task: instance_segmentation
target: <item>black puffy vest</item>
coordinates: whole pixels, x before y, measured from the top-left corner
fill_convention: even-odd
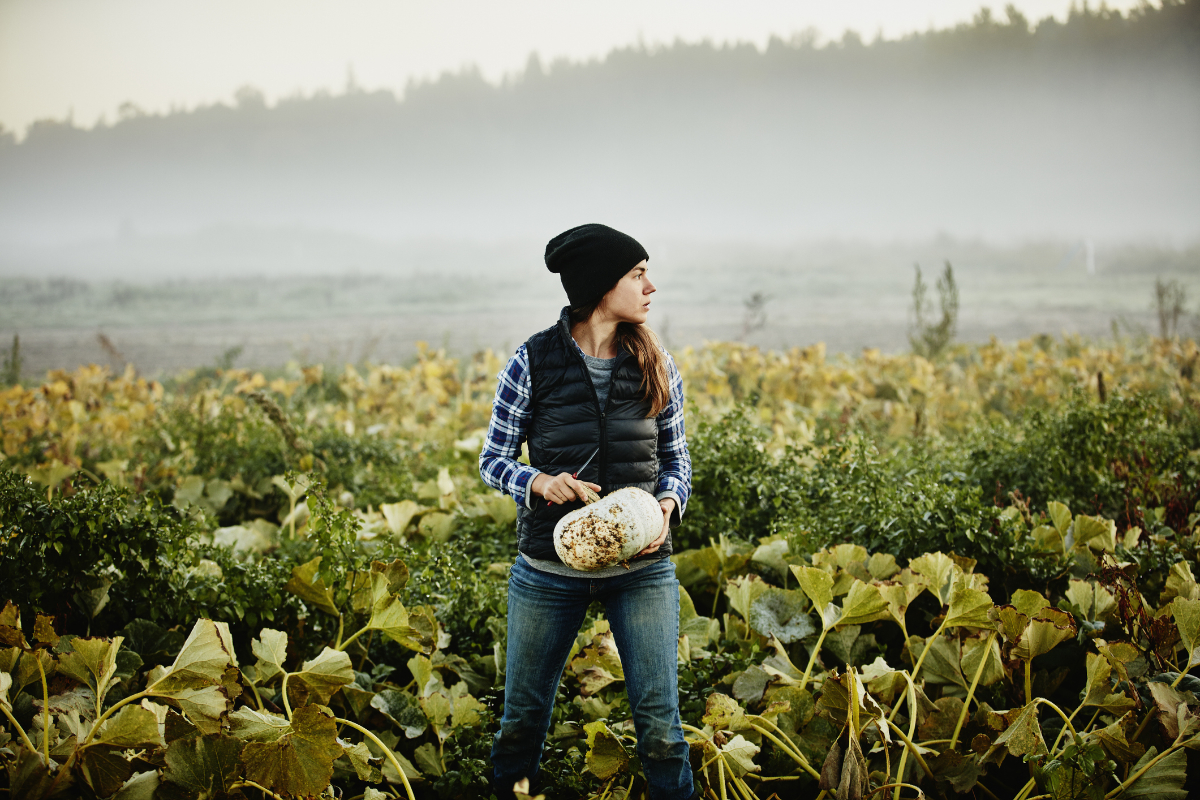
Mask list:
[[[526,341],[532,387],[532,414],[527,432],[530,464],[550,476],[578,470],[594,452],[595,456],[578,477],[601,486],[601,495],[632,485],[654,494],[658,474],[656,418],[646,416],[650,405],[640,398],[642,375],[635,358],[625,351],[619,352],[612,373],[612,381],[605,407],[601,410],[589,371],[571,336],[568,308],[564,308],[557,325],[537,333]],[[536,495],[532,499],[532,510],[518,504],[518,550],[534,558],[561,562],[553,546],[553,530],[560,517],[584,505],[579,501],[552,506]],[[661,558],[671,553],[669,536],[667,543],[647,558]]]

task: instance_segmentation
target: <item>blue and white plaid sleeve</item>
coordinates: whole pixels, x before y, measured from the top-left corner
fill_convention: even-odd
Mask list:
[[[661,499],[672,496],[676,502],[676,509],[672,512],[671,526],[679,525],[691,491],[692,466],[685,435],[683,380],[672,357],[666,352],[670,387],[668,404],[657,418],[659,435],[657,452],[659,471],[656,487],[656,498]]]
[[[485,442],[479,456],[480,475],[486,484],[511,496],[518,502],[531,509],[532,496],[529,487],[532,479],[540,473],[536,468],[519,462],[523,444],[527,438],[532,390],[526,347],[523,343],[498,375],[498,387],[493,403],[493,409]]]

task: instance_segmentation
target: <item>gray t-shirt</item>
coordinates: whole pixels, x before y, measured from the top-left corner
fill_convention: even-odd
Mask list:
[[[559,562],[532,558],[523,553],[519,556],[536,569],[556,575],[594,579],[613,577],[657,563],[657,558],[648,558],[631,562],[628,568],[619,564],[598,570],[592,571],[577,570]],[[594,385],[601,408],[605,407],[611,384],[611,374],[617,358],[604,359],[582,354]]]

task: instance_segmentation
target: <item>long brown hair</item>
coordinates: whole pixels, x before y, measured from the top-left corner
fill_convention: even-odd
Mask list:
[[[615,333],[616,345],[630,354],[636,359],[643,376],[641,386],[643,400],[649,403],[650,407],[647,417],[656,417],[669,403],[670,385],[667,361],[657,336],[648,325],[625,322],[619,322]],[[588,305],[570,309],[569,316],[571,324],[585,322],[601,303],[602,299]]]

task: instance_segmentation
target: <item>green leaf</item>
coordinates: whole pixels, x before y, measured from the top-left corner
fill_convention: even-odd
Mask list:
[[[90,687],[97,697],[103,698],[111,686],[117,667],[116,659],[123,637],[116,637],[111,640],[96,638],[76,638],[71,641],[72,650],[61,657],[59,663],[59,671]]]
[[[1200,600],[1191,600],[1176,596],[1171,605],[1171,613],[1175,620],[1184,647],[1187,653],[1187,670],[1200,663]]]
[[[378,783],[383,780],[382,769],[382,759],[372,755],[366,743],[362,742],[352,745],[346,742],[339,742],[343,751],[343,755],[352,765],[358,778],[369,783]]]
[[[1131,764],[1141,757],[1145,752],[1145,747],[1137,741],[1129,742],[1126,735],[1126,726],[1133,721],[1132,727],[1136,727],[1136,722],[1132,720],[1131,715],[1127,713],[1119,719],[1102,729],[1095,731],[1091,734],[1110,757],[1122,764]]]
[[[940,604],[944,606],[949,602],[955,576],[963,570],[948,556],[939,552],[925,554],[911,561],[909,567],[913,572],[923,576],[928,583],[927,589],[938,599]]]
[[[994,613],[999,631],[1007,642],[1012,643],[1017,642],[1028,627],[1029,617],[1010,605],[995,607]]]
[[[173,741],[167,749],[164,757],[166,765],[162,776],[164,784],[171,784],[183,790],[185,797],[201,799],[229,797],[241,774],[239,759],[243,744],[235,737],[221,734],[186,737]]]
[[[784,579],[789,573],[788,564],[786,557],[789,551],[789,545],[786,539],[781,537],[772,541],[768,541],[759,545],[754,551],[750,562],[764,566],[778,579]]]
[[[748,621],[751,628],[765,636],[774,636],[781,642],[786,644],[798,641],[817,632],[807,611],[809,604],[807,597],[800,591],[781,589],[777,587],[769,587],[751,605]]]
[[[32,800],[39,800],[48,796],[55,779],[44,764],[40,755],[23,747],[17,747],[15,757],[7,758],[4,766],[8,777],[8,793],[11,798],[28,798]]]
[[[1070,580],[1066,595],[1068,602],[1077,609],[1082,618],[1091,621],[1103,620],[1111,618],[1116,609],[1116,601],[1113,595],[1106,589],[1094,581]]]
[[[486,706],[469,694],[466,682],[460,682],[451,687],[449,695],[451,702],[450,727],[455,730],[465,727],[473,727],[479,725],[482,719],[482,713],[486,712]]]
[[[229,630],[225,623],[202,619],[197,621],[171,667],[164,672],[153,671],[147,693],[151,696],[167,699],[184,711],[192,723],[205,733],[215,733],[220,730],[222,717],[229,712],[233,698],[241,694],[237,679],[239,673]]]
[[[1062,642],[1075,637],[1077,632],[1075,620],[1069,613],[1053,607],[1048,607],[1041,610],[1037,616],[1032,618],[1013,649],[1013,656],[1022,660],[1028,661],[1046,653]]]
[[[730,607],[740,615],[743,619],[748,621],[751,607],[755,601],[767,591],[770,586],[757,575],[745,575],[726,582],[725,593],[729,600]]]
[[[791,570],[805,594],[819,613],[831,603],[833,598],[832,590],[833,584],[833,576],[821,569],[804,565],[790,565]]]
[[[1110,553],[1115,551],[1116,540],[1115,523],[1111,520],[1083,515],[1079,515],[1074,519],[1073,534],[1077,545],[1086,544],[1089,548]]]
[[[298,709],[293,715],[289,731],[274,742],[264,743],[251,742],[245,745],[242,756],[246,778],[282,794],[303,797],[314,797],[323,792],[330,782],[333,772],[333,761],[343,753],[336,739],[336,722],[315,706],[310,705]]]
[[[1048,751],[1038,721],[1037,704],[1032,702],[1024,707],[1014,722],[994,740],[993,749],[1002,746],[1006,747],[1010,754],[1019,758],[1028,755],[1037,756],[1046,755]]]
[[[843,627],[839,626],[834,632],[828,634],[824,642],[824,649],[846,665],[857,665],[865,661],[871,651],[876,648],[876,640],[873,634],[862,635],[862,627],[857,625]]]
[[[289,693],[294,686],[307,690],[307,697],[310,701],[325,705],[329,703],[330,699],[341,687],[353,683],[355,676],[349,655],[344,652],[325,647],[317,657],[303,663],[301,670],[289,677]]]
[[[268,684],[276,677],[280,677],[287,671],[282,667],[285,660],[288,640],[287,634],[281,631],[267,628],[261,630],[258,638],[252,640],[251,645],[252,652],[258,660],[255,666],[255,681],[260,685]]]
[[[439,777],[444,774],[444,770],[441,764],[436,747],[431,743],[426,743],[415,749],[414,760],[423,773],[432,777]]]
[[[405,500],[390,504],[380,504],[379,508],[385,519],[388,528],[395,536],[402,536],[415,516],[422,510],[421,506],[413,500]]]
[[[629,757],[620,741],[607,727],[603,721],[595,721],[584,726],[587,738],[588,750],[585,759],[585,768],[602,781],[607,781],[626,770],[629,764]]]
[[[921,667],[920,678],[931,684],[949,684],[966,688],[968,684],[960,667],[962,657],[956,640],[940,635],[927,640],[916,636],[910,637],[907,644],[914,664],[919,660],[924,649],[928,644],[930,651],[925,657]]]
[[[888,604],[876,586],[855,579],[842,605],[841,615],[835,624],[839,627],[865,624],[876,620],[885,619],[889,616]]]
[[[129,704],[123,707],[106,722],[93,743],[110,745],[124,749],[129,748],[140,749],[157,747],[163,744],[158,725],[158,720],[154,712],[141,706]]]
[[[963,641],[961,668],[962,674],[969,683],[974,677],[979,668],[981,659],[986,657],[987,661],[980,676],[979,686],[988,686],[1006,676],[1001,657],[999,642],[993,637],[985,652],[984,644],[988,644],[986,636],[981,638],[968,638]]]
[[[178,653],[185,639],[181,631],[165,629],[153,622],[143,619],[135,619],[120,631],[125,638],[124,646],[139,654],[148,663],[156,663],[166,659],[173,659]]]
[[[420,737],[428,727],[428,723],[416,697],[407,692],[393,689],[386,689],[373,696],[370,706],[380,711],[397,725],[409,739]]]
[[[294,594],[310,606],[334,617],[338,617],[338,611],[333,601],[333,593],[331,588],[326,586],[323,579],[319,576],[318,571],[322,558],[319,556],[304,564],[293,567],[291,579],[285,584],[284,589]]]
[[[78,758],[79,770],[86,784],[92,788],[100,797],[113,796],[133,774],[132,766],[114,747],[92,744],[81,748]]]
[[[1182,749],[1176,749],[1165,756],[1144,773],[1124,792],[1122,798],[1146,798],[1150,800],[1185,800],[1190,795],[1183,788],[1186,777],[1186,752]],[[1151,746],[1142,757],[1130,769],[1130,775],[1135,775],[1157,756],[1157,748]]]
[[[897,563],[894,555],[887,553],[873,553],[868,561],[867,568],[872,578],[877,581],[882,581],[887,580],[901,571]]]
[[[233,712],[229,715],[230,725],[230,733],[242,741],[251,742],[272,742],[277,740],[289,730],[289,722],[287,718],[273,713],[257,711],[248,707],[244,707]]]
[[[1072,516],[1068,507],[1060,502],[1052,501],[1047,504],[1047,511],[1055,528],[1064,536],[1066,535],[1070,526]]]
[[[914,599],[923,592],[925,588],[923,583],[914,581],[906,583],[898,582],[890,582],[876,585],[881,595],[887,604],[889,616],[904,629],[907,609]]]
[[[614,639],[610,630],[593,636],[593,642],[582,650],[580,654],[570,662],[569,669],[579,680],[582,686],[581,693],[584,697],[592,696],[611,683],[624,680],[624,674]]]
[[[698,615],[693,602],[686,589],[680,584],[679,588],[680,600],[680,614],[679,631],[681,636],[687,635],[692,647],[705,648],[709,643],[719,639],[720,631],[720,624],[717,620]]]
[[[1087,674],[1086,695],[1081,705],[1102,708],[1105,712],[1118,716],[1135,707],[1135,702],[1123,694],[1112,693],[1111,666],[1107,659],[1098,654],[1086,653],[1086,670]]]
[[[1019,612],[1030,618],[1035,616],[1043,609],[1052,605],[1043,595],[1033,590],[1017,589],[1010,598],[1010,604]]]
[[[715,547],[707,547],[696,550],[688,550],[672,555],[671,559],[677,566],[677,578],[682,586],[691,592],[709,585],[716,586],[721,570],[721,559]]]
[[[994,624],[988,615],[994,605],[989,595],[985,592],[966,586],[965,581],[956,581],[951,594],[945,623],[947,628],[960,627],[968,627],[980,629],[992,629]]]

